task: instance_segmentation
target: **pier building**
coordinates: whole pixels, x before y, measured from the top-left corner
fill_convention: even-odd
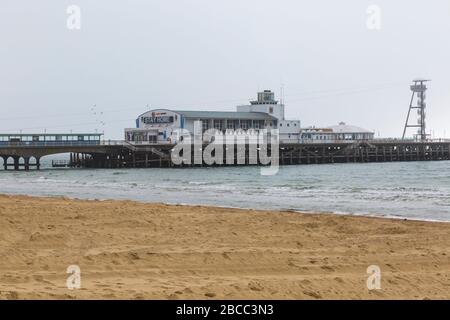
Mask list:
[[[344,122],[340,122],[338,125],[321,128],[312,127],[306,128],[301,128],[300,143],[325,143],[342,142],[346,142],[350,143],[358,141],[369,141],[374,139],[374,132],[357,126],[352,125],[348,125]]]
[[[266,90],[257,94],[257,100],[252,101],[247,105],[240,105],[236,107],[236,111],[227,112],[221,111],[193,111],[158,109],[150,110],[140,115],[136,120],[136,128],[129,128],[125,129],[125,140],[129,142],[143,144],[160,143],[165,144],[177,143],[179,138],[179,129],[184,129],[192,133],[194,132],[194,123],[200,120],[202,131],[204,132],[209,129],[214,129],[219,131],[224,134],[234,134],[238,129],[247,130],[252,129],[256,131],[263,129],[279,129],[281,143],[298,143],[300,138],[300,120],[289,120],[285,119],[285,105],[276,100],[272,91]]]

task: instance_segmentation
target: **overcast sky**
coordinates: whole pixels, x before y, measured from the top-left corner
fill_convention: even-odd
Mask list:
[[[428,94],[428,131],[433,130],[435,137],[450,136],[450,0],[415,1],[407,0],[343,0],[339,1],[261,0],[130,0],[126,1],[110,0],[42,0],[38,1],[0,0],[0,132],[67,132],[104,131],[107,138],[122,138],[124,127],[133,127],[136,116],[150,108],[165,108],[196,110],[234,110],[236,104],[243,104],[255,97],[258,90],[271,89],[278,93],[284,85],[287,118],[302,120],[302,126],[329,126],[342,121],[374,130],[383,137],[401,135],[410,99],[409,85],[412,79],[419,77],[431,78]],[[77,5],[81,10],[81,30],[67,29],[68,5]],[[381,10],[380,29],[368,29],[369,5],[377,5]]]

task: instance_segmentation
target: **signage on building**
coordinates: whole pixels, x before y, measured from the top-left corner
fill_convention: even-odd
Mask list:
[[[141,117],[141,121],[145,124],[164,124],[173,123],[174,121],[174,117],[172,116],[154,116],[148,117],[145,116]]]

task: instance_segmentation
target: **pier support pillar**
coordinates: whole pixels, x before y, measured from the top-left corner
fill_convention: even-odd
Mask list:
[[[29,171],[29,163],[30,157],[24,157],[24,167],[25,171]]]
[[[19,161],[20,157],[15,156],[14,158],[13,156],[14,164],[14,170],[18,171],[19,169]]]
[[[36,161],[36,170],[40,170],[40,157],[35,157]]]
[[[9,157],[2,156],[3,162],[4,170],[7,170],[8,169],[7,162],[7,161]]]

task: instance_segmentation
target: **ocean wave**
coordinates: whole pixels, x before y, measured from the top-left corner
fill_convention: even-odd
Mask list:
[[[431,172],[450,172],[450,162],[428,162],[420,165],[420,170],[408,163],[383,164],[382,166],[364,164],[339,166],[287,166],[281,168],[279,174],[272,176],[261,176],[258,168],[242,167],[182,169],[120,170],[97,170],[93,169],[73,170],[51,170],[23,172],[0,172],[1,192],[6,193],[37,195],[59,195],[92,199],[126,199],[153,202],[176,201],[180,203],[192,203],[209,205],[279,210],[284,209],[317,212],[340,212],[381,216],[399,216],[411,219],[427,219],[450,220],[450,188],[449,179],[435,179]]]

